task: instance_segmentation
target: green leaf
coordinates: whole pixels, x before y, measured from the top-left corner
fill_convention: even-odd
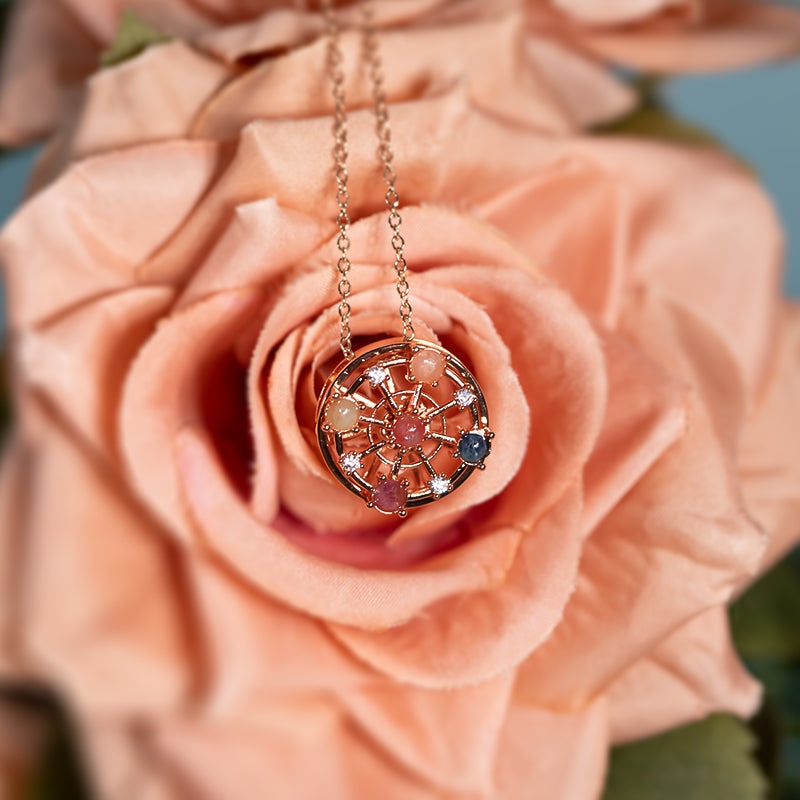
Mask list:
[[[762,800],[766,797],[767,783],[754,758],[755,737],[743,722],[729,715],[715,715],[703,721],[670,731],[659,736],[616,748],[612,752],[609,774],[603,800]]]
[[[595,132],[606,135],[621,135],[653,139],[691,146],[703,146],[721,149],[723,146],[720,140],[704,129],[675,115],[664,108],[644,106],[637,109],[629,115],[620,120],[600,128]]]
[[[747,661],[791,661],[800,660],[800,560],[790,556],[782,561],[755,584],[734,604],[731,610],[731,621],[733,637],[738,651]]]
[[[122,15],[115,39],[108,50],[101,55],[100,62],[103,67],[114,66],[137,56],[150,46],[170,41],[173,37],[155,28],[131,11],[125,11]]]
[[[639,103],[631,113],[619,119],[596,128],[594,132],[603,135],[619,135],[653,139],[691,146],[704,146],[722,149],[724,145],[715,136],[699,126],[680,117],[669,110],[661,94],[661,90],[666,81],[662,76],[645,74],[637,78],[633,85],[639,96]]]

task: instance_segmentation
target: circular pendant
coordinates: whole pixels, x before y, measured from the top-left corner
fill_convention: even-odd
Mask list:
[[[475,469],[483,469],[494,435],[489,428],[485,398],[473,375],[459,359],[437,344],[416,340],[390,339],[365,348],[341,364],[329,375],[317,402],[316,423],[319,446],[328,468],[345,487],[365,500],[368,506],[386,514],[406,515],[407,510],[437,500],[459,487]]]

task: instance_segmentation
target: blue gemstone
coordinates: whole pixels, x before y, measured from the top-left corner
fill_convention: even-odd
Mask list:
[[[490,445],[485,436],[479,433],[471,432],[462,435],[458,443],[457,454],[465,462],[471,464],[477,464],[483,461],[488,454],[490,449]]]

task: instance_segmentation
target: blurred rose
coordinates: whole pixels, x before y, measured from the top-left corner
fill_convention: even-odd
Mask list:
[[[19,0],[4,56],[0,94],[0,142],[18,144],[48,133],[80,104],[85,79],[95,71],[101,54],[114,40],[123,9],[131,10],[157,29],[188,41],[226,67],[229,77],[236,76],[242,63],[291,48],[302,48],[322,33],[323,23],[316,4],[282,0],[246,0],[242,2],[171,0],[132,0],[123,4],[117,0]],[[618,116],[631,106],[631,93],[595,63],[561,43],[530,34],[526,58],[536,62],[538,91],[574,125],[588,125]],[[379,28],[402,31],[410,27],[437,30],[466,21],[493,18],[508,12],[523,13],[523,0],[494,0],[490,5],[478,0],[376,0],[374,17]],[[339,3],[344,25],[351,24],[359,13],[354,3]],[[426,81],[427,75],[421,70],[418,78]]]
[[[798,510],[798,433],[790,422],[800,396],[797,363],[799,316],[776,299],[781,243],[772,209],[747,174],[714,152],[574,138],[574,119],[529,57],[515,16],[403,27],[382,36],[417,333],[461,354],[485,389],[497,437],[489,467],[456,493],[398,523],[377,517],[330,479],[313,444],[315,382],[338,353],[330,107],[323,38],[265,58],[264,35],[279,28],[280,16],[217,31],[202,50],[175,41],[92,77],[74,120],[51,144],[39,174],[46,187],[13,218],[0,239],[9,291],[19,420],[5,464],[0,503],[1,672],[45,680],[64,692],[77,712],[102,797],[119,798],[460,798],[593,798],[600,794],[609,746],[721,710],[750,714],[758,704],[759,689],[743,671],[729,642],[724,603],[756,573],[766,547],[771,560],[791,544]],[[353,331],[365,340],[399,331],[368,88],[354,78],[348,87],[351,139]],[[343,37],[348,76],[354,75],[360,37]]]

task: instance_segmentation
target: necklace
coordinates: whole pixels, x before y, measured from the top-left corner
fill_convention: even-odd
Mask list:
[[[377,36],[369,0],[359,0],[363,23],[364,51],[370,80],[388,215],[403,333],[402,337],[383,340],[354,353],[350,326],[351,264],[348,253],[350,225],[347,158],[348,150],[345,81],[339,31],[333,0],[321,0],[328,38],[328,69],[334,103],[334,154],[338,212],[338,250],[340,345],[344,359],[330,374],[319,396],[316,413],[317,438],[324,461],[337,480],[379,512],[406,516],[407,510],[439,499],[459,487],[476,469],[483,469],[494,435],[488,426],[488,413],[483,393],[469,369],[453,354],[437,344],[415,338],[403,238],[390,129]]]

